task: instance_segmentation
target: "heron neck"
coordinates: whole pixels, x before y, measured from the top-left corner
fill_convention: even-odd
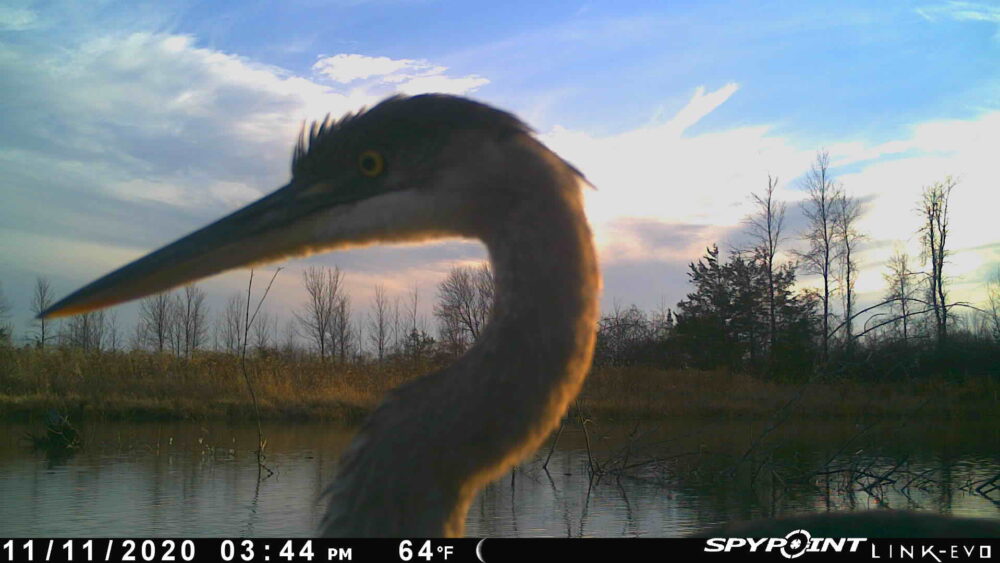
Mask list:
[[[484,238],[493,267],[496,287],[494,308],[489,323],[478,341],[463,360],[483,363],[481,374],[508,374],[512,380],[544,387],[559,383],[568,376],[567,371],[580,371],[574,362],[578,355],[589,365],[597,314],[597,295],[600,284],[590,231],[582,211],[579,190],[575,183],[571,188],[554,192],[548,190],[533,201],[519,206],[495,232]]]
[[[463,533],[466,513],[478,490],[535,451],[559,422],[582,385],[591,360],[596,332],[599,273],[576,174],[553,154],[538,148],[526,152],[516,193],[511,194],[511,177],[500,178],[505,189],[488,192],[502,194],[507,200],[492,202],[498,207],[480,215],[494,219],[479,231],[493,262],[496,284],[495,303],[491,320],[471,349],[455,363],[439,372],[414,380],[394,390],[373,414],[342,457],[338,475],[330,489],[330,504],[322,526],[325,535],[358,536],[457,536]]]
[[[600,281],[591,233],[582,208],[582,196],[575,174],[568,173],[534,180],[548,185],[527,191],[535,195],[514,208],[495,231],[483,237],[492,261],[496,285],[495,306],[489,323],[472,349],[457,363],[448,384],[453,391],[461,389],[466,413],[466,439],[486,446],[468,458],[480,461],[469,470],[447,533],[461,533],[467,508],[477,490],[534,452],[554,429],[581,388],[591,362],[596,330]],[[552,166],[546,169],[560,171],[560,167]]]

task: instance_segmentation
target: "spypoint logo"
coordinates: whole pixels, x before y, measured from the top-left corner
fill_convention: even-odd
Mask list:
[[[827,552],[856,552],[861,542],[865,542],[868,538],[813,538],[809,532],[802,529],[791,531],[784,538],[711,538],[707,540],[704,552],[731,552],[745,549],[752,553],[779,551],[785,558],[795,559],[808,552],[820,553]]]
[[[781,546],[781,552],[786,558],[793,559],[802,555],[808,546],[811,539],[810,532],[800,529],[789,533],[785,538],[787,546]]]

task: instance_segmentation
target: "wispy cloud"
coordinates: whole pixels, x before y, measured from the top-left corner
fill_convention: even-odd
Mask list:
[[[189,37],[164,34],[138,33],[121,37],[107,36],[85,41],[72,50],[37,54],[29,65],[20,56],[0,59],[0,72],[11,111],[2,135],[5,148],[23,150],[47,172],[69,166],[107,195],[132,199],[148,199],[177,204],[186,199],[199,206],[212,202],[226,204],[225,198],[215,198],[206,187],[216,182],[239,183],[262,190],[287,170],[288,145],[294,137],[297,125],[303,118],[323,116],[327,111],[345,112],[373,99],[340,94],[308,80],[233,56],[195,46]]]
[[[990,23],[997,26],[993,39],[1000,42],[1000,6],[995,3],[985,3],[958,1],[950,1],[940,4],[916,8],[917,13],[927,20],[933,22],[943,19],[948,19],[957,21]]]
[[[321,58],[313,65],[313,71],[334,82],[347,85],[364,80],[369,80],[368,84],[363,84],[359,87],[379,91],[390,88],[396,91],[411,95],[430,92],[439,92],[459,95],[472,93],[490,82],[488,79],[474,75],[458,77],[446,75],[448,67],[432,64],[425,60],[401,59],[391,59],[387,57],[375,57],[356,54],[340,54]]]
[[[1000,6],[993,4],[988,4],[972,2],[950,1],[943,4],[921,7],[916,9],[917,13],[930,21],[934,21],[939,18],[944,18],[962,21],[982,21],[1000,24]]]
[[[82,41],[73,51],[31,52],[31,46],[7,46],[8,55],[0,60],[0,85],[4,85],[11,111],[0,140],[9,159],[0,154],[0,167],[18,168],[6,176],[15,177],[26,161],[50,178],[61,169],[64,176],[88,179],[62,182],[53,189],[71,194],[100,192],[106,196],[133,202],[154,202],[201,211],[206,216],[222,212],[278,185],[287,173],[290,146],[300,122],[348,112],[374,103],[391,92],[442,91],[469,92],[487,81],[481,78],[447,76],[444,68],[426,62],[351,55],[329,57],[316,64],[317,71],[341,84],[369,78],[367,85],[338,88],[235,56],[197,46],[191,37],[170,34],[134,33],[121,36],[100,36]]]
[[[6,92],[4,125],[0,128],[0,177],[4,178],[4,205],[0,207],[0,224],[5,225],[0,248],[8,280],[48,274],[61,286],[77,285],[261,196],[287,181],[291,149],[301,122],[371,106],[388,93],[425,89],[467,92],[486,82],[484,78],[448,75],[445,68],[425,61],[406,60],[388,67],[375,65],[371,73],[340,74],[341,81],[319,80],[198,45],[193,37],[168,33],[132,32],[119,34],[92,33],[72,39],[72,48],[57,41],[0,44],[0,87]],[[480,247],[463,243],[401,250],[389,260],[383,257],[391,250],[340,253],[334,258],[314,258],[347,267],[350,291],[361,301],[367,298],[370,280],[401,269],[423,270],[424,274],[410,272],[405,279],[432,286],[453,261],[485,258]],[[294,264],[286,273],[289,295],[273,297],[292,306],[300,292]],[[228,274],[207,283],[218,294],[234,289],[240,274]],[[15,301],[26,302],[26,297],[8,289]],[[44,221],[36,211],[45,208]]]
[[[614,136],[598,137],[557,126],[542,138],[581,169],[598,189],[587,193],[587,204],[605,267],[651,268],[683,280],[683,265],[698,258],[711,243],[739,243],[744,218],[753,211],[747,196],[764,188],[768,174],[780,177],[778,197],[791,203],[787,247],[794,247],[799,212],[796,205],[804,197],[801,180],[821,147],[804,146],[764,125],[736,127],[687,137],[684,132],[737,93],[738,85],[730,84],[711,92],[699,86],[685,106],[662,124],[654,124]],[[881,270],[896,241],[914,255],[919,253],[917,233],[920,219],[915,210],[922,188],[951,174],[961,179],[950,208],[954,227],[950,237],[954,252],[949,266],[957,297],[974,300],[996,248],[982,244],[996,239],[985,234],[980,225],[990,225],[995,210],[983,200],[993,191],[993,147],[1000,146],[1000,112],[987,112],[970,119],[929,121],[914,124],[904,136],[875,145],[849,140],[827,145],[837,178],[851,194],[867,202],[860,227],[869,237],[860,258],[863,269],[857,285],[860,292],[878,293],[882,288]]]
[[[678,135],[682,133],[723,104],[739,89],[739,85],[735,83],[729,83],[706,95],[704,86],[699,86],[686,106],[663,126],[663,130],[669,130]]]
[[[0,5],[0,30],[15,31],[23,31],[35,28],[39,23],[38,14],[25,5],[18,5],[15,3]]]
[[[713,91],[698,86],[684,107],[666,121],[607,137],[596,137],[584,132],[557,127],[542,136],[546,142],[580,168],[598,189],[588,195],[588,210],[594,222],[601,225],[620,217],[641,217],[680,223],[732,225],[741,221],[744,211],[738,204],[771,173],[784,176],[786,169],[801,170],[808,164],[811,154],[794,146],[788,140],[772,135],[767,125],[738,127],[692,136],[685,135],[686,131],[736,93],[739,85],[727,84]]]
[[[314,71],[336,82],[346,84],[356,80],[370,78],[374,76],[383,77],[397,73],[405,69],[416,70],[424,70],[432,66],[426,63],[408,59],[391,59],[387,57],[374,57],[356,54],[339,54],[332,56],[320,58],[313,66]]]

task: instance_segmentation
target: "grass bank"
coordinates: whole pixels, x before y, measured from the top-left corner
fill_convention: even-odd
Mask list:
[[[917,414],[925,418],[1000,419],[1000,382],[981,377],[961,381],[933,379],[902,383],[870,383],[859,380],[797,384],[772,382],[745,375],[718,372],[668,371],[644,368],[600,368],[590,374],[579,404],[588,414],[625,419],[651,419],[675,416],[707,416],[723,418],[755,418],[771,416],[787,403],[793,416],[815,418],[903,417]],[[250,419],[252,409],[238,358],[226,354],[202,353],[191,359],[141,352],[115,353],[89,353],[66,349],[0,349],[0,420],[29,420],[54,409],[78,417],[137,420],[164,419]],[[247,360],[263,418],[275,420],[333,420],[352,422],[361,420],[387,391],[435,366],[399,361],[366,365],[324,363],[314,359],[290,360],[276,356]]]
[[[745,374],[635,368],[604,368],[596,371],[588,381],[581,399],[583,406],[597,412],[620,417],[655,418],[665,416],[706,416],[718,418],[755,418],[768,417],[785,408],[795,417],[829,419],[835,418],[902,417],[917,415],[924,418],[981,420],[1000,419],[1000,380],[983,377],[968,377],[963,380],[935,378],[903,382],[875,382],[853,379],[834,381],[817,380],[806,383],[788,383],[768,380]]]

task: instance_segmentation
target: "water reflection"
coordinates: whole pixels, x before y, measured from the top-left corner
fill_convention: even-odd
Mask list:
[[[677,536],[700,531],[725,521],[792,512],[876,508],[883,505],[961,515],[1000,518],[1000,505],[968,487],[1000,472],[1000,431],[993,425],[936,425],[932,428],[868,432],[863,440],[853,439],[859,428],[849,424],[795,424],[761,442],[761,423],[751,422],[712,423],[679,420],[648,427],[638,441],[633,428],[611,426],[592,428],[593,458],[603,474],[594,476],[582,432],[568,424],[546,467],[547,447],[517,470],[485,488],[470,508],[466,533],[473,536]],[[23,439],[27,426],[5,425],[0,450],[0,536],[305,536],[315,532],[324,507],[318,497],[333,475],[338,453],[348,443],[353,430],[318,424],[273,424],[266,428],[272,477],[259,481],[254,452],[256,435],[254,427],[217,424],[143,424],[105,423],[82,426],[87,445],[74,457],[58,460],[28,448]],[[868,483],[880,475],[891,475],[894,483]]]

